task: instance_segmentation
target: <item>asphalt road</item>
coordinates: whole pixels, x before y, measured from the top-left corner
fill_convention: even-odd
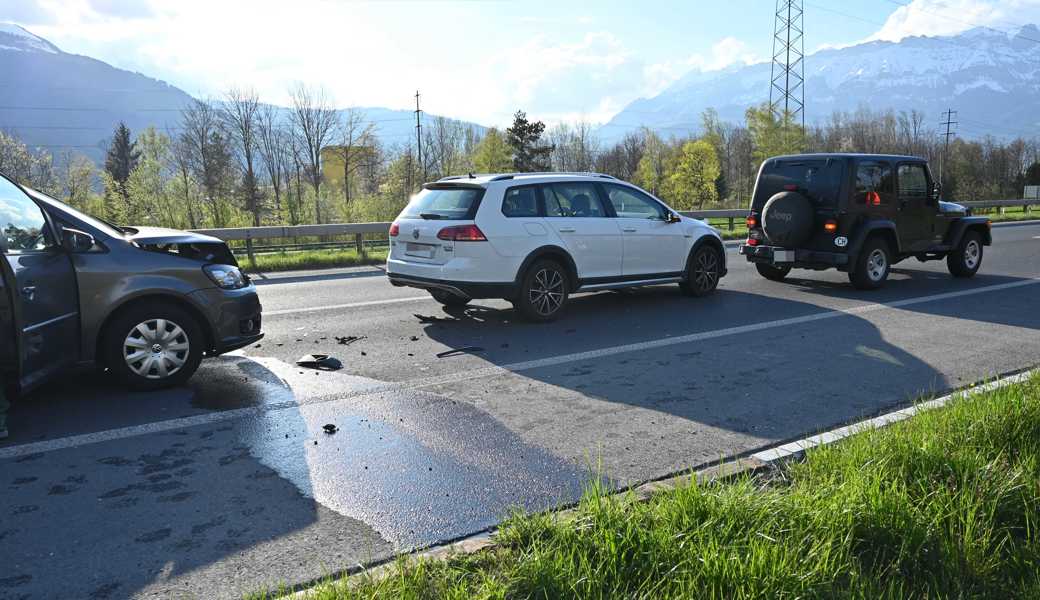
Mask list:
[[[207,362],[189,386],[154,394],[127,394],[91,372],[72,375],[17,403],[10,418],[13,438],[0,448],[0,598],[235,597],[269,583],[296,583],[489,527],[517,507],[533,511],[574,500],[593,476],[619,486],[662,476],[728,455],[750,451],[991,376],[1040,364],[1040,225],[997,227],[980,274],[972,280],[952,280],[942,262],[901,262],[885,290],[856,292],[838,272],[798,272],[786,283],[767,282],[731,251],[729,275],[712,298],[686,299],[672,286],[577,296],[561,321],[541,326],[519,322],[507,303],[490,300],[450,314],[420,291],[390,287],[379,269],[271,275],[257,282],[265,312],[265,341],[238,354]],[[333,353],[345,366],[338,372],[317,372],[292,365],[302,354]],[[437,353],[466,347],[477,348],[440,359]],[[360,336],[345,346],[335,336]],[[324,424],[337,425],[336,434],[323,433]]]

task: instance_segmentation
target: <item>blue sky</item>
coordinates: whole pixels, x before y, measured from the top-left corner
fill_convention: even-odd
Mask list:
[[[690,69],[713,69],[770,58],[774,0],[599,1],[595,2],[386,0],[378,2],[313,0],[0,0],[0,21],[17,22],[69,52],[84,54],[173,83],[196,96],[218,96],[231,85],[254,87],[267,102],[286,103],[286,89],[296,81],[323,86],[340,106],[379,106],[408,109],[416,89],[422,90],[424,110],[493,125],[505,125],[518,107],[545,121],[606,120],[633,99],[655,95]],[[978,24],[1004,28],[1040,20],[1040,0],[805,0],[806,50],[853,44],[870,39],[897,40],[904,36],[952,34]]]

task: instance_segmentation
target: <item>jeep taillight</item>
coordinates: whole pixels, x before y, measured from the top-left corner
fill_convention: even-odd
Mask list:
[[[823,227],[825,231],[833,233],[837,231],[838,227],[838,222],[832,219],[827,219],[824,223]]]
[[[746,217],[746,224],[748,229],[752,229],[758,226],[758,221],[757,217],[753,214]]]
[[[464,225],[445,227],[438,232],[437,238],[445,241],[468,242],[487,241],[487,239],[479,228],[474,224]]]
[[[389,237],[397,237],[399,234],[399,225],[396,221],[391,224],[389,231]]]

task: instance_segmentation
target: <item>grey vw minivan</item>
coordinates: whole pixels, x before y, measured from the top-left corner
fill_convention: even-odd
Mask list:
[[[95,219],[43,194],[17,185],[0,173],[0,317],[0,370],[24,392],[69,367],[93,364],[104,368],[131,388],[147,390],[183,383],[196,371],[203,356],[215,356],[250,344],[261,338],[261,308],[254,286],[240,269],[225,242],[212,237],[169,229],[118,227]]]

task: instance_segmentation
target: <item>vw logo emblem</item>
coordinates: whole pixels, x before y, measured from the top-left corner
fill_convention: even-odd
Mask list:
[[[420,231],[416,228],[417,229],[413,229],[412,236],[415,239],[419,239],[420,235]]]

